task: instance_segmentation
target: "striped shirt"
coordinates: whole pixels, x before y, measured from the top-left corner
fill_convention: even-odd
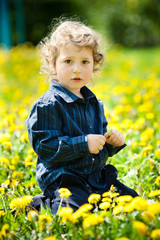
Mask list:
[[[39,185],[43,192],[44,192],[48,185],[58,178],[62,174],[68,174],[85,178],[90,175],[93,175],[93,179],[98,179],[98,171],[104,167],[109,156],[112,156],[123,148],[125,144],[119,148],[106,143],[102,150],[97,154],[91,154],[88,149],[87,136],[89,134],[104,134],[107,130],[107,122],[104,113],[103,104],[85,85],[81,90],[84,99],[78,97],[57,82],[52,80],[49,89],[35,102],[27,119],[27,128],[31,145],[38,156],[36,171],[36,177]],[[97,182],[92,182],[95,187]]]

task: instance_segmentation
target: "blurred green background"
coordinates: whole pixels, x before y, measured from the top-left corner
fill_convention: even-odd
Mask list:
[[[36,45],[50,31],[49,27],[53,19],[62,16],[62,15],[66,17],[77,16],[81,21],[85,21],[105,36],[109,42],[123,45],[129,47],[148,47],[155,46],[160,44],[160,0],[0,0],[0,46],[9,48],[12,46],[26,42],[30,42]]]

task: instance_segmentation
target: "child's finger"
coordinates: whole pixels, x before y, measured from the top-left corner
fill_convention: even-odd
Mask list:
[[[107,140],[111,135],[112,133],[112,130],[109,131],[104,134],[104,135]]]
[[[103,140],[102,138],[99,142],[100,145],[104,146],[106,141],[105,137]]]

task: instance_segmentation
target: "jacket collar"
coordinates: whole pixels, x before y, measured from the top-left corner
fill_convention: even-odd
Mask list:
[[[60,96],[65,101],[68,103],[74,102],[78,100],[78,101],[82,101],[86,100],[85,101],[91,98],[96,98],[95,94],[89,89],[85,86],[81,88],[81,92],[84,97],[84,100],[80,98],[76,95],[71,92],[56,81],[54,80],[55,79],[51,80],[50,88],[49,89],[55,93],[55,94]]]

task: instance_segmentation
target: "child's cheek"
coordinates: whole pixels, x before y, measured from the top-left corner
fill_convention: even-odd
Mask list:
[[[64,77],[71,75],[71,71],[67,70],[69,69],[64,69],[63,73],[64,75]]]
[[[64,68],[63,68],[60,73],[61,77],[65,77],[69,75],[70,71],[68,69]]]
[[[86,74],[86,78],[89,78],[87,79],[91,78],[92,72],[93,74],[93,69],[91,68],[87,70],[85,76]]]
[[[71,71],[70,67],[65,65],[66,66],[62,68],[63,73],[69,74]]]

